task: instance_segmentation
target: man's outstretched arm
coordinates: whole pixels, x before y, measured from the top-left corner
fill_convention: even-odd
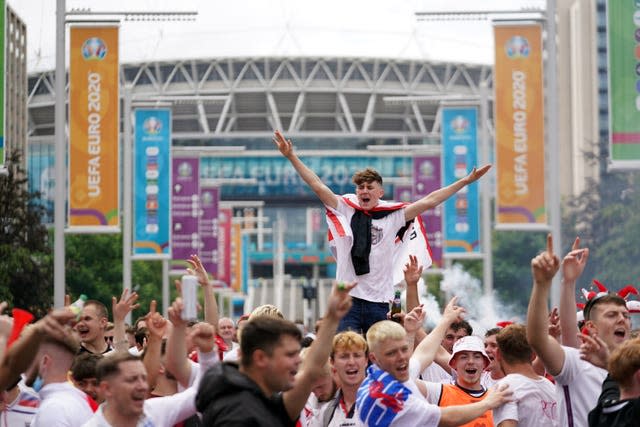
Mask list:
[[[405,208],[405,220],[408,221],[414,219],[414,218],[427,210],[432,209],[439,205],[454,194],[464,187],[476,181],[488,172],[492,165],[486,165],[478,169],[474,168],[467,176],[447,186],[434,191],[422,198],[412,203]]]
[[[558,257],[553,253],[552,238],[548,234],[547,241],[547,250],[534,258],[531,262],[532,273],[534,282],[527,314],[527,339],[539,358],[540,357],[549,373],[554,376],[560,373],[564,364],[565,355],[564,351],[558,342],[548,334],[548,319],[549,315],[547,303],[552,279],[558,270],[560,265]]]
[[[326,184],[323,183],[319,177],[298,158],[293,149],[293,144],[291,140],[287,140],[280,131],[276,130],[274,134],[273,140],[276,145],[283,156],[287,158],[299,175],[314,192],[323,204],[334,209],[338,207],[338,201],[337,197]]]

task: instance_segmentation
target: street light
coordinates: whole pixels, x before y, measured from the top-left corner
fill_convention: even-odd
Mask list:
[[[89,9],[76,9],[69,12],[66,11],[66,0],[56,0],[56,26],[55,105],[54,127],[55,139],[55,176],[54,217],[54,307],[60,307],[64,306],[65,282],[65,238],[64,234],[65,222],[66,180],[66,109],[66,74],[65,65],[67,16],[103,16],[103,19],[93,21],[104,21],[104,17],[108,16],[118,19],[130,20],[131,17],[140,18],[148,16],[155,21],[167,21],[179,19],[195,18],[198,12],[132,12],[122,11],[94,12]]]
[[[547,41],[546,46],[547,53],[546,60],[545,78],[547,91],[551,95],[546,98],[547,113],[546,117],[548,149],[548,175],[550,181],[559,179],[559,157],[555,154],[559,152],[558,131],[558,108],[557,89],[556,6],[556,0],[547,0],[545,9],[534,7],[528,7],[515,10],[495,10],[416,12],[417,20],[487,20],[493,16],[510,15],[539,15],[542,20],[546,22]],[[552,182],[547,187],[547,193],[549,201],[550,227],[553,238],[553,249],[555,253],[562,253],[561,234],[560,189],[558,183]],[[555,276],[553,280],[551,295],[551,304],[556,307],[559,303],[560,296],[559,275]]]

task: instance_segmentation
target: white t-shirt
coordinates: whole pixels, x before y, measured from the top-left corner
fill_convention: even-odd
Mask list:
[[[30,427],[58,427],[81,426],[94,415],[90,406],[85,393],[78,389],[68,382],[63,383],[53,383],[45,385],[40,391],[41,403],[35,417],[32,422]]]
[[[427,382],[449,384],[453,383],[453,378],[451,374],[450,374],[437,363],[433,362],[421,373],[422,380]]]
[[[239,345],[237,342],[233,341],[232,340],[231,346],[228,350],[223,353],[223,360],[227,360],[227,355],[232,354],[237,355],[239,350]],[[234,359],[232,360],[236,360],[238,359]]]
[[[485,371],[482,373],[481,380],[481,384],[484,388],[489,389],[494,385],[500,380],[494,380],[491,376],[491,372],[489,371]]]
[[[356,402],[356,415],[360,422],[367,426],[424,427],[437,427],[441,416],[440,408],[427,402],[424,398],[413,380],[402,382],[397,381],[393,376],[382,370],[375,365],[371,365],[367,370],[368,374],[358,390]]]
[[[38,409],[40,402],[40,397],[32,388],[28,387],[21,382],[18,384],[19,392],[14,401],[8,403],[0,417],[2,417],[2,426],[16,426],[20,427],[25,426],[29,426],[33,419]]]
[[[519,374],[509,374],[497,382],[500,384],[508,384],[513,393],[514,401],[504,404],[493,410],[494,425],[497,426],[501,422],[505,420],[513,420],[517,421],[519,427],[536,427],[540,426],[551,427],[559,427],[557,407],[557,397],[554,386],[550,381],[543,377],[537,379],[533,379]]]
[[[313,419],[310,421],[309,426],[314,427],[322,427],[325,417],[326,416],[331,418],[327,427],[362,427],[363,425],[358,418],[355,409],[355,404],[354,404],[350,413],[346,411],[346,407],[340,404],[334,405],[330,401],[327,405],[323,406],[321,410],[315,414]],[[333,414],[327,414],[327,412],[333,410]],[[336,398],[340,398],[339,394]]]
[[[561,346],[565,353],[565,360],[561,372],[555,378],[558,403],[559,426],[580,427],[588,425],[588,413],[596,406],[607,371],[597,367],[581,359],[579,355],[579,350],[571,347]]]
[[[380,219],[373,219],[371,229],[372,238],[369,259],[370,273],[356,276],[350,254],[350,250],[338,251],[336,279],[340,282],[350,282],[357,281],[358,285],[350,293],[354,297],[374,302],[388,302],[394,297],[393,280],[393,255],[396,248],[395,240],[398,230],[405,225],[404,209],[399,209]],[[346,218],[345,224],[350,224],[355,209],[347,204],[342,198],[338,196],[338,205],[336,210]]]

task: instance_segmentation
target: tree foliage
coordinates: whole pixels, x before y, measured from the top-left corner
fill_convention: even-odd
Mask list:
[[[51,256],[46,227],[40,222],[45,210],[37,203],[39,195],[28,191],[26,174],[20,163],[21,155],[18,151],[12,151],[5,164],[8,173],[0,177],[0,260],[0,299],[8,302],[14,306],[26,309],[37,315],[42,315],[51,304],[52,267]]]

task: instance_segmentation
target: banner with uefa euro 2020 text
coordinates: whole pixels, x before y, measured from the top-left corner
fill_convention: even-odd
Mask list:
[[[413,159],[414,163],[413,170],[413,199],[410,201],[418,200],[435,191],[442,187],[441,160],[440,155],[422,155],[416,154]],[[430,249],[433,267],[438,268],[443,266],[442,260],[443,248],[442,217],[443,206],[440,205],[421,214]]]
[[[477,107],[444,107],[442,111],[442,159],[444,181],[443,186],[447,186],[469,174],[473,168],[477,166]],[[471,254],[476,255],[480,253],[479,240],[479,203],[478,182],[464,187],[444,202],[444,224],[445,254]]]
[[[70,28],[69,115],[69,226],[73,232],[74,227],[89,229],[95,232],[119,231],[119,98],[118,53],[118,26],[75,26]]]
[[[133,257],[139,259],[161,259],[170,257],[170,212],[171,144],[171,111],[167,109],[135,109],[134,166],[134,220]]]
[[[219,202],[219,187],[214,185],[208,185],[201,182],[199,195],[200,203],[199,232],[200,244],[199,255],[206,271],[213,277],[217,277],[218,271],[218,262]]]
[[[607,7],[608,76],[609,80],[609,139],[610,167],[620,169],[640,169],[640,15],[640,1],[607,0]]]
[[[547,219],[545,201],[544,128],[543,64],[542,59],[542,32],[541,25],[537,23],[506,23],[494,26],[495,44],[494,87],[495,93],[495,135],[496,142],[497,218],[496,223],[498,228],[525,229],[546,227]]]

